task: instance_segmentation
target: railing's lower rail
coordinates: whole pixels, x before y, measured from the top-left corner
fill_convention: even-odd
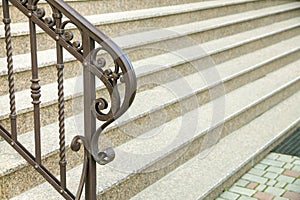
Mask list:
[[[5,139],[5,141],[9,143],[24,159],[42,175],[57,191],[61,193],[62,196],[66,199],[75,199],[75,197],[68,189],[64,190],[60,185],[60,184],[59,180],[55,178],[52,173],[47,170],[44,166],[39,164],[35,161],[35,157],[20,143],[18,141],[14,141],[11,137],[11,135],[4,127],[0,125],[0,136]]]

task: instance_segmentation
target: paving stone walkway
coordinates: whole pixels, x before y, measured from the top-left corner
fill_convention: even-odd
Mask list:
[[[217,200],[285,200],[300,200],[300,158],[295,156],[286,155],[277,153],[271,153],[259,163],[251,169],[244,175],[229,189],[224,192],[220,196]]]

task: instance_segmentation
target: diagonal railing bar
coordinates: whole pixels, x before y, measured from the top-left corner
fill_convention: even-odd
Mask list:
[[[104,150],[100,151],[98,146],[98,142],[100,135],[107,126],[118,118],[128,110],[134,99],[136,91],[136,77],[130,61],[121,49],[111,40],[62,0],[48,0],[46,1],[52,10],[51,17],[45,17],[45,9],[39,6],[39,0],[2,0],[6,42],[8,75],[10,99],[11,119],[11,134],[4,127],[0,125],[0,135],[31,165],[67,200],[80,199],[84,186],[85,188],[85,198],[89,200],[96,200],[96,162],[103,166],[114,159],[115,154],[112,148],[108,148]],[[43,166],[41,151],[41,134],[40,107],[41,87],[39,83],[37,52],[37,34],[36,27],[38,26],[49,36],[56,41],[56,60],[58,92],[59,150],[59,155],[60,181],[53,174]],[[8,2],[19,9],[24,15],[28,17],[30,37],[32,82],[31,87],[31,93],[34,117],[35,151],[35,155],[32,155],[17,139],[17,131],[15,97],[13,71],[12,53],[9,10]],[[83,64],[83,79],[84,119],[84,136],[80,135],[74,137],[70,146],[73,151],[78,151],[82,144],[84,147],[84,158],[82,172],[79,185],[76,194],[72,194],[67,187],[66,164],[67,166],[66,149],[66,142],[64,101],[64,66],[63,51],[67,51]],[[103,98],[96,98],[96,91],[95,78],[100,79],[103,83],[108,91],[110,100],[110,108],[107,100]],[[114,64],[114,68],[109,67],[105,70],[106,64],[106,60],[103,58],[98,59],[98,52],[103,51],[113,59]],[[117,86],[120,80],[123,84],[125,89],[124,98],[120,97],[119,91]],[[74,41],[73,32],[74,29],[78,31],[80,35],[80,41]],[[104,122],[97,130],[96,125],[96,119]],[[110,110],[106,113],[101,112],[106,109]],[[71,29],[66,27],[72,24]]]
[[[16,142],[11,138],[11,134],[2,126],[0,124],[0,135],[22,156],[25,160],[39,172],[45,179],[47,181],[58,191],[62,191],[59,180],[50,172],[43,166],[41,164],[40,167],[36,161],[35,162],[35,157],[20,143],[17,140]],[[62,193],[62,195],[65,199],[70,200],[75,199],[74,195],[67,189]]]

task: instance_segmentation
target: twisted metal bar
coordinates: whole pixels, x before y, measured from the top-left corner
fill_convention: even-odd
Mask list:
[[[4,16],[3,21],[5,25],[4,30],[5,28],[5,37],[6,49],[7,63],[8,75],[9,89],[10,109],[10,113],[11,129],[12,139],[17,142],[17,132],[16,117],[17,119],[16,108],[15,95],[14,82],[13,61],[13,53],[11,35],[11,30],[10,25],[11,21],[9,13],[8,2],[4,0],[3,3],[3,14]]]
[[[58,102],[59,115],[58,120],[59,118],[59,136],[60,154],[59,152],[60,162],[59,162],[61,169],[60,168],[61,174],[61,186],[64,188],[66,188],[66,166],[67,164],[65,152],[66,152],[65,137],[65,124],[64,119],[65,121],[64,112],[64,96],[63,77],[63,71],[64,65],[62,64],[57,64],[58,87]]]
[[[64,102],[65,104],[64,95],[64,78],[63,73],[64,69],[63,58],[63,50],[61,45],[57,42],[56,43],[57,69],[58,97],[58,109],[59,131],[59,148],[60,152],[59,154],[60,160],[59,165],[60,163],[60,174],[61,186],[65,191],[66,187],[66,167],[67,163],[66,158],[66,154],[65,133],[65,121]],[[52,6],[51,7],[53,11],[53,23],[54,23],[56,27],[60,27],[61,25],[62,14],[56,9]],[[59,36],[64,32],[60,30],[62,29],[56,29],[57,37],[61,37]]]

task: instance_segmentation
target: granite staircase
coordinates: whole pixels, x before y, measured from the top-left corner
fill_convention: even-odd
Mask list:
[[[252,166],[258,162],[275,146],[300,125],[300,110],[298,106],[300,99],[300,2],[295,0],[174,0],[170,1],[155,0],[149,1],[121,0],[66,0],[69,4],[107,35],[111,37],[127,54],[133,63],[138,82],[138,92],[135,100],[128,112],[109,127],[99,141],[103,147],[113,146],[117,156],[114,161],[104,166],[97,165],[97,185],[98,199],[214,199],[226,188],[230,186]],[[58,164],[59,146],[57,112],[57,96],[55,47],[51,39],[39,29],[37,34],[39,74],[41,82],[42,161],[44,165],[59,177]],[[34,151],[33,122],[33,112],[30,85],[31,74],[28,24],[16,9],[11,7],[16,95],[19,139],[28,149]],[[57,200],[63,198],[9,145],[0,137],[0,199],[27,200]],[[68,186],[75,193],[79,182],[83,161],[82,150],[78,153],[72,151],[69,146],[74,135],[83,134],[82,115],[82,66],[69,54],[65,52],[65,98]],[[9,129],[9,101],[3,24],[0,30],[1,47],[0,56],[0,123]],[[97,94],[107,96],[105,89],[99,80]]]

